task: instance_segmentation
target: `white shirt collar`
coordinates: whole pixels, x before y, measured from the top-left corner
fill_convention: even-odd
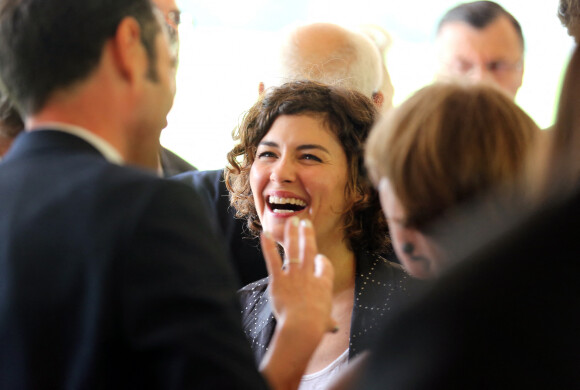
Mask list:
[[[110,162],[119,165],[123,165],[124,161],[118,150],[113,147],[110,143],[93,133],[81,127],[59,122],[43,122],[35,125],[34,130],[55,130],[60,131],[74,135],[86,141],[94,147]]]

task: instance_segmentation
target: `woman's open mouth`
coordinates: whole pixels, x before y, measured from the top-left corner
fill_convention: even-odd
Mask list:
[[[306,202],[298,198],[286,197],[269,196],[267,200],[267,204],[271,211],[277,214],[288,214],[300,211],[306,208],[307,206]]]

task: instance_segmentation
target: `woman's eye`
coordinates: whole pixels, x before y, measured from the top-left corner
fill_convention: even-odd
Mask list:
[[[311,160],[319,162],[322,162],[322,159],[312,154],[305,154],[301,157],[306,160]]]
[[[276,156],[273,152],[267,151],[262,152],[258,153],[258,158],[269,158],[276,157]]]

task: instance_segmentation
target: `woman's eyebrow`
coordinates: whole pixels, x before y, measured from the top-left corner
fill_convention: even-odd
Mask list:
[[[280,146],[276,143],[271,141],[261,141],[258,146],[265,146],[274,147],[278,147]]]
[[[297,150],[316,149],[320,150],[327,153],[327,154],[331,154],[330,153],[326,148],[321,145],[315,144],[304,144],[306,145],[302,145],[298,146]]]

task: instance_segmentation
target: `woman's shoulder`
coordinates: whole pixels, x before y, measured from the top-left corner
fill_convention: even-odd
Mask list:
[[[253,351],[257,364],[261,361],[267,349],[276,323],[274,318],[269,300],[268,288],[269,284],[269,278],[265,278],[249,284],[238,290],[238,294],[241,306],[242,323],[242,327]]]
[[[248,294],[252,294],[262,292],[264,292],[267,288],[269,284],[269,277],[265,277],[254,282],[248,284],[238,290],[238,294],[241,295]]]
[[[362,252],[357,254],[357,275],[366,278],[379,278],[382,280],[396,281],[400,283],[407,283],[412,279],[403,268],[401,265],[390,260],[382,253],[370,252]]]
[[[406,300],[410,297],[415,295],[422,287],[423,282],[409,275],[400,264],[387,260],[384,255],[377,253],[366,252],[357,255],[357,264],[356,283],[362,295],[366,295],[370,297],[381,297],[385,294],[393,298],[398,297],[396,300]]]
[[[237,291],[238,297],[242,306],[242,315],[243,317],[247,315],[247,313],[255,310],[257,306],[263,306],[268,299],[268,294],[266,294],[267,289],[269,285],[269,277],[267,277],[251,283],[241,288]]]

